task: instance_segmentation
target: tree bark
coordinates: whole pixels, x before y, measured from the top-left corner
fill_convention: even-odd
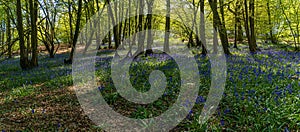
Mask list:
[[[16,4],[16,8],[17,12],[16,11],[17,17],[17,27],[19,38],[20,55],[20,65],[23,70],[25,70],[29,68],[29,64],[28,57],[25,46],[24,41],[25,43],[24,38],[23,24],[22,11],[21,0],[17,0]]]
[[[10,18],[9,7],[7,7],[6,10],[7,17],[6,30],[6,35],[7,39],[6,42],[7,40],[8,52],[8,57],[11,58],[12,58],[12,51],[11,36],[11,23]]]
[[[147,46],[146,55],[149,54],[153,53],[152,48],[151,50],[153,41],[152,34],[152,30],[151,32],[152,28],[152,8],[154,7],[152,7],[154,3],[154,0],[147,0],[148,13],[147,16],[146,21],[147,19],[147,30],[148,28],[147,35],[148,35],[147,40]]]
[[[76,24],[74,37],[73,37],[74,39],[73,40],[71,52],[69,57],[68,60],[64,60],[65,64],[70,64],[74,61],[73,60],[74,53],[76,49],[76,44],[78,39],[80,27],[81,18],[82,10],[82,0],[79,0],[77,14]]]
[[[170,0],[166,0],[166,4],[167,10],[166,17],[165,32],[164,47],[164,52],[170,52],[169,43],[170,29]]]
[[[138,32],[139,30],[138,39],[138,49],[136,53],[135,54],[135,55],[139,54],[139,53],[144,51],[144,33],[142,32],[143,30],[143,15],[142,15],[144,11],[144,0],[139,0],[139,10],[138,25]]]
[[[200,54],[206,55],[208,53],[206,47],[207,49],[206,42],[206,33],[205,29],[206,31],[205,24],[205,20],[204,11],[205,5],[204,0],[200,0],[200,12],[201,10],[200,15],[200,37],[202,45],[202,53]]]
[[[255,9],[254,0],[250,0],[249,8],[250,10],[251,15],[249,20],[250,22],[250,31],[251,35],[250,36],[251,40],[251,44],[250,51],[253,53],[255,53],[257,50],[256,38],[255,27],[255,17],[254,19],[255,15]]]
[[[37,0],[29,0],[30,8],[29,6],[30,10],[31,24],[31,44],[32,54],[31,63],[31,67],[35,67],[38,66],[38,54],[37,47],[38,43],[37,38],[37,18],[38,12],[37,14],[38,10],[38,5]]]
[[[214,25],[215,23],[217,27],[218,27],[220,39],[221,39],[222,46],[225,54],[229,55],[231,54],[228,47],[228,43],[227,32],[225,25],[222,24],[219,14],[217,10],[217,1],[209,0],[209,3],[211,8],[213,12],[214,18]]]
[[[269,33],[270,37],[269,35],[270,38],[269,38],[273,44],[276,43],[276,42],[273,35],[273,29],[271,17],[270,2],[270,0],[267,0],[267,9],[268,19],[269,29]]]

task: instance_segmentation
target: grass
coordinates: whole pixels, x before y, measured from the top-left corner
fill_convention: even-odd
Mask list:
[[[205,125],[199,125],[198,119],[206,99],[210,85],[210,72],[211,70],[209,58],[198,56],[194,57],[197,60],[201,84],[196,103],[189,115],[176,127],[171,131],[280,131],[288,130],[295,131],[300,129],[300,105],[299,101],[300,97],[299,64],[298,58],[300,57],[300,53],[273,51],[263,51],[255,55],[246,54],[243,50],[233,50],[234,55],[227,58],[227,65],[228,69],[226,83],[226,88],[219,106],[214,114]],[[103,131],[98,127],[83,113],[72,86],[71,65],[63,65],[63,59],[67,57],[67,54],[62,54],[53,59],[43,56],[39,58],[40,67],[27,71],[22,71],[19,67],[18,58],[0,61],[0,130],[11,131],[15,131],[19,130],[26,131]],[[131,76],[130,80],[134,87],[139,91],[146,92],[150,87],[148,81],[148,77],[152,70],[157,69],[164,72],[168,83],[164,95],[157,100],[150,104],[142,105],[132,103],[121,97],[117,92],[110,77],[110,62],[112,58],[106,55],[111,55],[113,52],[101,51],[99,57],[104,54],[107,58],[97,59],[96,68],[96,74],[98,82],[101,83],[101,92],[108,104],[116,111],[127,117],[142,119],[158,116],[169,108],[176,100],[180,91],[180,77],[178,67],[173,60],[161,61],[153,61],[147,60],[147,64],[142,61],[147,57],[142,57],[131,64],[130,72]]]

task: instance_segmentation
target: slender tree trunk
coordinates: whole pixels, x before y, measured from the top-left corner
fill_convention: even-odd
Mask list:
[[[131,19],[127,20],[129,21],[128,24],[128,36],[129,40],[128,38],[129,51],[127,55],[127,57],[131,57],[132,55],[132,43],[130,38],[131,36],[131,27],[132,27],[131,23]],[[129,8],[128,11],[128,15],[126,17],[128,18],[131,14],[131,8]],[[131,0],[129,0],[129,7],[132,7],[131,2]]]
[[[201,10],[200,15],[200,37],[202,45],[202,52],[201,54],[205,55],[207,54],[207,50],[206,47],[207,49],[206,42],[206,33],[205,29],[206,31],[205,24],[205,20],[204,11],[205,5],[204,0],[200,0],[200,12]]]
[[[251,52],[253,53],[257,51],[256,37],[255,28],[255,17],[254,19],[255,15],[255,9],[254,0],[250,0],[250,4],[249,6],[251,15],[249,20],[250,22],[250,29],[251,37],[250,35],[251,41],[251,45],[252,47],[250,49]]]
[[[147,18],[147,27],[148,31],[147,32],[148,35],[147,40],[147,47],[146,54],[150,54],[153,53],[152,48],[151,50],[153,41],[152,34],[152,30],[151,32],[152,28],[152,8],[154,7],[152,7],[154,3],[154,0],[147,0],[148,11]]]
[[[234,33],[235,38],[234,43],[234,48],[238,49],[236,48],[238,48],[237,45],[237,14],[235,14],[235,20]]]
[[[31,34],[30,36],[29,34],[25,36],[27,45],[27,50],[26,51],[28,52],[26,53],[30,55],[31,53],[31,47],[30,49],[31,45]],[[30,15],[26,15],[26,19],[28,27],[29,27],[30,24],[31,26]],[[29,1],[26,1],[25,4],[27,12],[28,11],[30,11],[29,5]]]
[[[7,16],[6,31],[7,42],[8,50],[8,54],[9,58],[12,58],[12,51],[11,36],[11,25],[10,16],[9,9],[7,6],[6,12]]]
[[[243,1],[239,0],[237,2],[237,9],[236,13],[237,15],[236,19],[237,17],[236,23],[237,21],[237,41],[241,43],[242,41],[243,43],[243,34],[242,25],[241,18],[242,20],[241,15],[242,11],[241,13],[242,9],[241,11],[242,6],[242,2]]]
[[[248,5],[248,1],[246,0],[244,0],[244,7],[245,13],[244,17],[245,21],[245,25],[246,35],[248,40],[249,48],[251,52],[255,52],[252,45],[250,32],[249,25],[249,18]]]
[[[101,26],[99,23],[96,25],[95,25],[97,30],[96,33],[96,42],[99,47],[98,48],[99,51],[101,48],[100,34],[101,34],[100,32],[101,28],[100,30]],[[99,1],[100,0],[96,0],[97,13],[95,14],[98,14],[100,10]]]
[[[111,20],[113,27],[113,33],[115,44],[115,48],[117,49],[120,44],[119,38],[118,25],[116,25],[116,21],[118,20],[117,13],[117,8],[116,6],[118,5],[115,5],[115,17],[114,19],[114,14],[112,8],[110,4],[110,0],[107,0],[108,4],[108,12],[109,16],[111,19]]]
[[[135,54],[135,55],[139,54],[139,53],[144,51],[144,33],[142,32],[143,30],[143,15],[140,15],[143,14],[144,10],[144,0],[139,0],[139,10],[140,16],[139,14],[138,21],[138,32],[139,30],[138,39],[138,49],[136,53]]]
[[[73,35],[74,35],[73,32],[73,21],[72,8],[72,4],[71,0],[68,0],[68,7],[69,21],[70,33],[69,46],[71,49],[73,42],[73,38],[74,40]]]
[[[4,44],[5,42],[4,43],[5,39],[5,32],[4,31],[0,33],[2,34],[0,35],[1,39],[1,44]],[[1,28],[0,29],[4,29],[5,25],[4,21],[1,21]]]
[[[38,12],[37,14],[38,9],[37,11],[38,5],[37,0],[29,0],[30,15],[31,19],[31,47],[32,51],[31,66],[34,67],[38,66],[38,54],[37,47],[38,43],[37,38],[37,18]]]
[[[237,32],[238,18],[238,11],[239,1],[237,1],[236,4],[234,15],[235,15],[235,19],[234,34],[235,38],[234,43],[234,49],[235,47],[237,50],[238,46],[237,48],[237,43],[238,39],[237,41],[238,37],[238,32],[237,34],[238,30]]]
[[[69,57],[68,60],[65,60],[66,65],[67,64],[71,64],[73,62],[73,58],[75,50],[76,50],[76,44],[78,39],[80,27],[81,18],[82,10],[82,0],[79,0],[77,14],[76,24],[74,38],[73,40],[71,52]]]
[[[209,0],[209,3],[211,8],[213,12],[214,17],[215,15],[214,20],[214,25],[215,23],[217,27],[218,25],[219,34],[222,44],[223,49],[225,54],[229,55],[231,54],[228,48],[228,44],[227,31],[225,25],[223,25],[220,19],[219,12],[218,14],[217,7],[217,1],[215,0],[216,1]]]
[[[24,41],[25,43],[24,38],[23,24],[22,11],[21,0],[17,0],[16,4],[17,16],[17,27],[19,38],[20,55],[20,65],[23,70],[28,69],[29,67],[28,57],[25,46]]]
[[[270,0],[267,0],[267,9],[268,17],[269,31],[270,39],[273,44],[276,43],[276,42],[273,35],[273,29],[271,17],[270,2]]]
[[[111,29],[111,18],[112,17],[108,16],[108,30],[109,28],[108,37],[108,49],[111,49],[112,47],[112,43],[111,38],[112,40]],[[110,15],[109,12],[108,15]]]
[[[167,11],[166,16],[165,32],[164,47],[164,52],[170,52],[169,43],[170,29],[170,5],[171,7],[170,2],[170,0],[166,0]]]

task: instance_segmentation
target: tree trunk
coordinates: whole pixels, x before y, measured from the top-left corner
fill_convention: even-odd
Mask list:
[[[218,27],[220,39],[221,39],[223,49],[225,54],[229,55],[231,54],[228,48],[228,44],[227,31],[225,25],[223,25],[220,19],[219,12],[218,14],[217,7],[217,1],[215,0],[216,1],[209,0],[209,3],[211,8],[213,12],[214,18],[214,25],[215,23],[217,27]]]
[[[38,6],[38,1],[36,0],[29,0],[30,8],[29,6],[30,10],[31,24],[31,47],[32,51],[31,66],[34,67],[38,66],[38,54],[37,47],[38,43],[37,38],[37,22],[38,8],[37,10]]]
[[[244,7],[245,11],[244,15],[245,13],[244,17],[245,21],[245,26],[246,34],[249,46],[249,49],[252,53],[254,51],[251,40],[251,38],[249,26],[249,18],[248,5],[247,0],[244,0]]]
[[[80,27],[81,18],[82,10],[82,0],[79,0],[77,14],[76,24],[74,37],[73,40],[71,52],[69,57],[68,60],[64,60],[65,64],[70,64],[74,61],[73,60],[74,53],[76,49],[76,44],[78,39]]]
[[[111,18],[112,17],[108,16],[108,30],[109,28],[108,37],[108,49],[111,49],[112,47],[112,43],[111,38],[112,40],[111,29]],[[109,12],[108,15],[110,15]]]
[[[202,52],[201,54],[205,55],[207,54],[207,50],[206,47],[207,49],[206,42],[206,33],[205,29],[206,31],[205,24],[205,20],[204,11],[205,5],[204,0],[200,0],[200,12],[201,10],[200,15],[200,37],[202,45]]]
[[[6,31],[6,35],[7,39],[6,42],[7,40],[8,52],[8,57],[11,58],[12,58],[12,51],[11,36],[11,25],[10,16],[9,9],[7,6],[6,12],[7,16]]]
[[[251,40],[251,44],[250,51],[253,53],[257,51],[256,39],[255,26],[255,17],[254,19],[255,15],[255,9],[254,0],[250,0],[249,8],[250,10],[251,15],[249,20],[250,22],[250,31],[251,35],[250,36]]]
[[[25,46],[24,41],[24,37],[23,24],[22,11],[21,0],[17,0],[16,4],[17,16],[17,27],[19,38],[20,55],[20,65],[23,70],[28,69],[29,67],[28,57]]]
[[[242,41],[243,43],[243,32],[242,28],[241,15],[242,11],[241,13],[242,9],[241,11],[242,3],[242,2],[243,1],[239,0],[237,2],[237,9],[236,13],[237,15],[236,19],[237,25],[237,41],[241,43]]]
[[[72,9],[72,5],[71,0],[68,0],[68,7],[69,21],[70,32],[69,47],[71,48],[73,44],[73,38],[74,40],[73,35],[73,20]]]
[[[166,4],[167,8],[166,19],[165,29],[165,33],[164,46],[164,52],[170,52],[169,43],[170,29],[170,0],[166,0],[167,6]]]
[[[147,30],[148,28],[147,35],[148,35],[147,40],[147,46],[146,55],[149,54],[153,53],[152,48],[151,50],[153,41],[152,34],[152,30],[151,32],[152,28],[152,7],[154,3],[154,0],[147,0],[148,11],[147,18]]]
[[[267,0],[267,9],[268,17],[269,31],[270,38],[269,38],[274,45],[276,43],[273,35],[273,29],[271,17],[270,2],[270,0]]]
[[[142,32],[143,30],[143,15],[140,15],[143,14],[144,10],[144,0],[139,0],[139,12],[140,16],[139,14],[138,21],[138,32],[139,30],[138,39],[138,49],[136,53],[135,54],[135,55],[139,54],[139,53],[144,51],[144,33]]]
[[[29,35],[24,36],[26,37],[27,49],[26,51],[28,52],[26,53],[30,55],[31,53],[30,54],[31,50],[31,47],[30,49],[31,45],[31,35],[27,34]],[[27,25],[31,25],[30,16],[31,15],[26,15],[26,19]],[[25,4],[27,12],[28,11],[30,11],[29,5],[29,1],[26,1]]]

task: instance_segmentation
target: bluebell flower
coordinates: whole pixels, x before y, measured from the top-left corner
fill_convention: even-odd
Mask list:
[[[203,97],[204,96],[198,96],[196,100],[196,104],[203,103],[206,101]]]
[[[33,115],[35,111],[34,110],[33,108],[31,111]]]
[[[224,110],[224,114],[226,115],[226,114],[230,113],[230,109],[228,108]]]
[[[239,94],[236,92],[234,92],[235,97],[238,98]]]
[[[194,111],[190,110],[187,117],[188,119],[192,119],[191,118],[193,112]]]
[[[98,89],[100,92],[104,90],[106,88],[103,86],[99,86]]]
[[[291,84],[290,83],[287,87],[289,90],[291,88]]]
[[[168,92],[166,92],[162,95],[164,96],[167,96]]]
[[[279,91],[277,91],[275,92],[277,96],[281,96],[282,92],[281,90]]]
[[[240,74],[238,78],[240,79],[238,80],[242,80],[243,78],[241,74]]]
[[[265,113],[267,110],[266,106],[264,109]]]
[[[222,118],[220,121],[220,125],[223,126],[225,125],[225,122]]]
[[[284,132],[289,132],[288,127],[285,127]]]
[[[234,82],[233,78],[231,77],[229,78],[230,82]]]

